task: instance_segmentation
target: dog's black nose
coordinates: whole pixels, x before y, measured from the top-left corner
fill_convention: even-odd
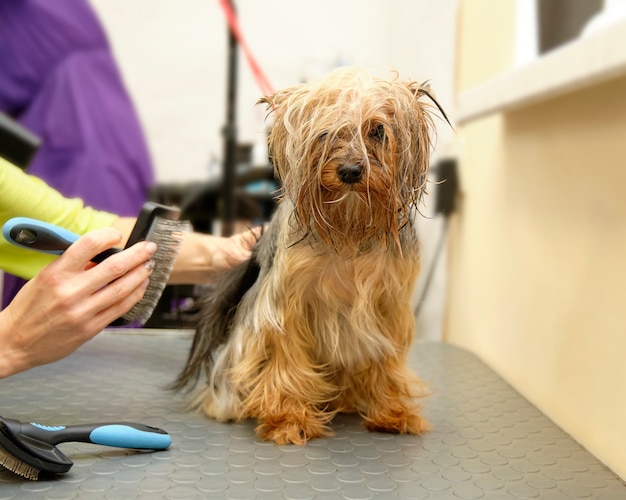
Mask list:
[[[357,182],[361,179],[363,172],[363,166],[356,164],[347,164],[339,167],[337,171],[338,176],[341,181],[347,184],[353,184]]]

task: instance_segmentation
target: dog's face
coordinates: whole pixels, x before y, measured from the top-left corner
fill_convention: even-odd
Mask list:
[[[292,87],[262,99],[273,112],[274,121],[269,138],[269,148],[278,178],[283,182],[284,196],[292,200],[295,207],[295,221],[300,229],[337,248],[361,249],[371,243],[386,246],[394,242],[399,244],[399,233],[409,220],[411,208],[419,202],[425,190],[432,124],[430,104],[422,101],[423,96],[430,97],[428,90],[416,82],[376,79],[359,70],[342,69],[315,83]]]

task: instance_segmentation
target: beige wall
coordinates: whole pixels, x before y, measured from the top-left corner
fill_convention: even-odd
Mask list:
[[[449,294],[445,339],[475,352],[523,394],[622,477],[626,474],[626,76],[609,82],[504,114],[497,114],[465,125],[458,129],[462,187],[460,210],[451,223]],[[514,1],[471,0],[463,2],[460,16],[458,82],[461,91],[513,67]],[[485,19],[499,19],[499,23],[485,23]]]

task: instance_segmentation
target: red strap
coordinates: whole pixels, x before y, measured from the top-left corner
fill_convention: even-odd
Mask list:
[[[247,59],[252,72],[263,95],[264,96],[269,96],[275,93],[269,81],[258,64],[247,44],[244,38],[239,25],[237,17],[229,0],[220,0],[221,7],[223,8],[228,24],[235,38],[241,47]]]

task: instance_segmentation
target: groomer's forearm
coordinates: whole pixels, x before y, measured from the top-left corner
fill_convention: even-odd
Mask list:
[[[220,240],[220,238],[210,235],[193,232],[189,232],[184,234],[182,243],[180,247],[178,255],[168,282],[170,284],[204,284],[213,280],[213,261],[214,243]]]
[[[0,353],[0,379],[8,377],[14,374],[29,368],[25,361],[25,356],[20,356],[19,353],[10,347],[15,336],[15,330],[10,323],[9,313],[6,309],[0,312],[0,339],[2,346]]]

